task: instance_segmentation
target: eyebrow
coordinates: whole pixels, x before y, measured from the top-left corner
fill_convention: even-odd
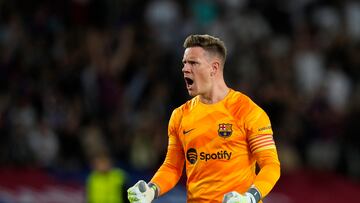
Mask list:
[[[195,63],[199,63],[199,60],[193,59],[184,59],[183,58],[182,63],[188,62]]]

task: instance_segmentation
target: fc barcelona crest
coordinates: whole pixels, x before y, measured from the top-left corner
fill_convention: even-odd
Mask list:
[[[218,134],[219,136],[225,138],[230,137],[232,134],[232,124],[225,123],[221,123],[220,125],[219,123]]]

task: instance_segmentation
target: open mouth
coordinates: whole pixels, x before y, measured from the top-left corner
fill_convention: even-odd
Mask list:
[[[183,78],[185,79],[185,82],[187,86],[191,86],[194,82],[191,78],[187,77]]]

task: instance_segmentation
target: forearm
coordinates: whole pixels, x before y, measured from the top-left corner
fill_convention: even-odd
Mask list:
[[[167,192],[175,186],[179,180],[182,174],[182,166],[179,168],[175,167],[165,162],[164,163],[159,169],[153,177],[150,182],[156,185],[158,190],[158,196],[159,196]]]
[[[275,148],[274,150],[266,150],[262,152],[259,152],[257,159],[258,163],[260,167],[260,170],[256,177],[253,185],[261,194],[262,198],[266,196],[272,189],[280,177],[280,165]]]
[[[158,170],[153,177],[150,182],[155,184],[157,186],[158,190],[158,195],[161,195],[167,192],[175,186],[179,180],[182,174],[182,172],[184,165],[184,158],[183,151],[180,145],[176,144],[169,144],[167,154],[164,162]],[[172,143],[171,140],[170,138],[170,143]]]

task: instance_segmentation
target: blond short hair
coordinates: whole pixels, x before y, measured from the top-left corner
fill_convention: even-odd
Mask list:
[[[216,54],[222,58],[222,59],[224,63],[226,59],[227,51],[224,42],[220,40],[220,39],[210,35],[204,34],[206,35],[191,35],[186,38],[183,44],[184,48],[195,47],[200,47],[204,49],[206,51],[212,54]]]

